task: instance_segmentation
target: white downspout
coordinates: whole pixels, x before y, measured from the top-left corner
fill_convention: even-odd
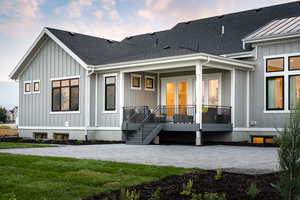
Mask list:
[[[91,72],[85,71],[87,72],[86,77],[85,94],[85,140],[88,141],[88,129],[90,122],[90,77],[95,71],[94,67],[90,68],[92,69]]]

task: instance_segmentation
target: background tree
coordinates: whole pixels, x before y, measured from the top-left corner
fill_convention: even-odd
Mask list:
[[[280,135],[277,140],[280,146],[278,152],[279,159],[281,172],[279,176],[280,176],[280,183],[275,186],[285,200],[300,200],[300,104],[298,103],[294,110],[291,110],[290,114],[289,119],[285,127],[280,133]]]
[[[5,123],[7,120],[7,111],[4,107],[0,107],[0,122]]]

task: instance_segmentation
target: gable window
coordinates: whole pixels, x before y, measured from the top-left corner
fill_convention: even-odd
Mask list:
[[[266,82],[267,88],[266,87],[267,92],[267,110],[284,110],[284,77],[282,76],[278,76],[280,77],[267,77],[267,84]]]
[[[27,94],[31,93],[31,82],[30,81],[26,81],[25,83],[24,81],[24,93]]]
[[[141,89],[141,75],[137,74],[131,74],[131,89]]]
[[[52,111],[56,112],[57,111],[79,111],[79,80],[80,79],[76,78],[74,79],[54,80],[52,82]]]
[[[282,57],[280,58],[271,58],[266,60],[266,71],[269,72],[273,72],[284,71],[284,58]]]
[[[33,92],[35,93],[39,93],[40,91],[40,81],[33,81]]]
[[[300,70],[300,56],[292,56],[290,57],[289,58],[289,70]]]
[[[116,109],[116,76],[114,75],[112,76],[105,76],[105,111],[115,111]]]
[[[155,89],[154,84],[155,78],[152,76],[145,76],[145,90],[147,90],[154,91]]]
[[[298,75],[293,75],[289,76],[289,109],[294,109],[296,105],[300,100],[300,74]]]

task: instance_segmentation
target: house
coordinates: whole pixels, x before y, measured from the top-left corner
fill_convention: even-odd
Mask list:
[[[289,112],[294,106],[300,95],[300,2],[294,2],[279,5],[180,23],[169,30],[127,37],[120,42],[51,28],[45,28],[10,75],[11,79],[19,80],[19,135],[25,137],[64,139],[126,141],[130,144],[141,144],[158,143],[162,141],[173,142],[193,142],[200,146],[204,140],[211,141],[247,141],[257,143],[272,143],[272,137],[276,135],[276,128],[283,128]]]

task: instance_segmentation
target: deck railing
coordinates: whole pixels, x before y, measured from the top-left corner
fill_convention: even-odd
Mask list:
[[[191,124],[195,123],[196,119],[196,105],[172,106],[163,106],[159,105],[152,108],[148,106],[134,106],[124,107],[123,114],[124,122],[135,123],[183,123],[187,124],[187,123]],[[221,124],[231,124],[231,107],[227,106],[218,106],[202,105],[202,124],[214,124],[216,123]]]

